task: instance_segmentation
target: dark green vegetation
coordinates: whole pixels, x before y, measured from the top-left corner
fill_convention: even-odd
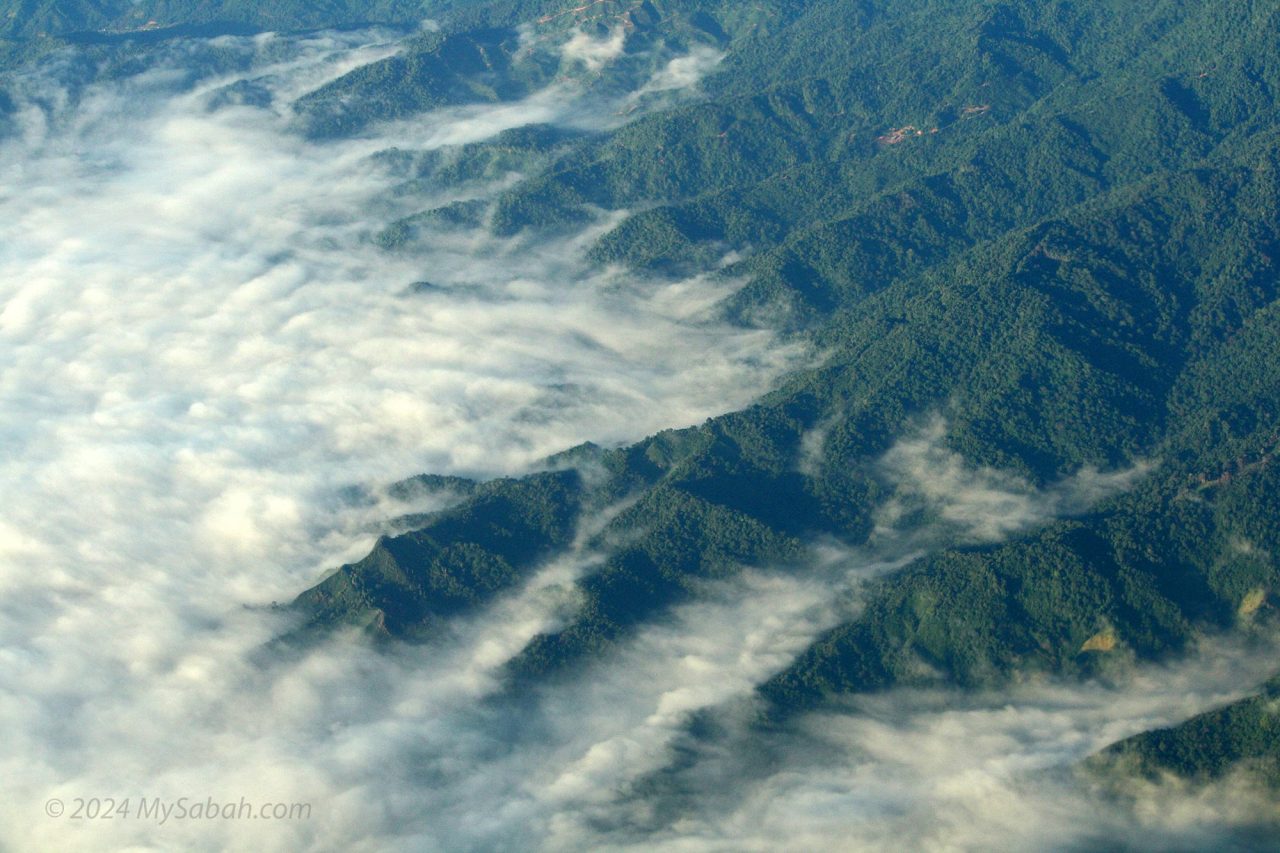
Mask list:
[[[439,621],[516,582],[540,559],[567,546],[572,538],[581,486],[578,476],[571,471],[535,475],[520,481],[495,481],[474,489],[460,508],[426,519],[423,527],[409,534],[380,540],[369,556],[337,573],[302,596],[298,602],[324,621],[369,618],[372,629],[397,634],[423,633]],[[358,605],[369,600],[387,604],[375,611]]]
[[[540,39],[561,39],[571,27],[583,22],[594,35],[603,36],[618,25],[627,27],[628,51],[611,63],[607,73],[589,67],[585,76],[588,89],[600,95],[634,91],[649,77],[658,62],[686,52],[694,45],[722,45],[729,38],[719,23],[704,11],[690,15],[686,4],[624,2],[604,0],[576,13],[573,4],[539,3],[474,4],[443,15],[443,29],[421,35],[404,54],[360,68],[309,95],[300,105],[310,135],[324,137],[359,131],[374,121],[399,118],[441,105],[517,101],[572,72],[556,53],[530,49]],[[544,196],[518,212],[500,208],[497,230],[509,232],[535,224],[577,221],[583,198],[565,199],[562,204]],[[744,27],[756,17],[735,11],[725,16],[725,26]],[[730,4],[700,4],[722,10],[734,10]]]
[[[306,2],[302,0],[279,0],[265,3],[247,0],[63,0],[8,0],[0,4],[0,36],[12,40],[82,36],[92,33],[123,34],[212,24],[263,29],[299,30],[332,26],[349,26],[368,23],[417,24],[431,12],[437,12],[466,3],[424,2],[420,0],[329,0],[325,2]]]
[[[944,414],[947,446],[970,462],[1016,472],[1042,487],[1087,465],[1113,469],[1149,459],[1153,469],[1132,492],[1004,544],[948,547],[868,586],[862,615],[830,631],[762,689],[783,713],[847,693],[929,682],[984,686],[1034,669],[1084,675],[1126,661],[1174,654],[1199,634],[1266,619],[1273,606],[1280,549],[1280,115],[1280,10],[1252,0],[1008,0],[887,0],[736,3],[688,0],[595,3],[529,2],[439,5],[442,31],[421,35],[403,55],[359,69],[310,96],[303,112],[309,134],[341,134],[440,104],[517,100],[558,78],[563,68],[543,55],[522,56],[519,23],[554,36],[578,22],[600,36],[626,23],[627,53],[588,84],[601,94],[634,88],[664,55],[711,46],[728,54],[695,97],[653,108],[617,129],[565,133],[533,127],[441,156],[402,154],[406,187],[526,175],[491,203],[422,211],[379,235],[388,251],[410,244],[423,224],[487,225],[500,234],[575,226],[588,206],[637,211],[592,248],[594,259],[667,275],[709,268],[731,248],[744,256],[722,274],[749,280],[726,308],[740,321],[777,327],[813,343],[823,361],[794,375],[748,409],[612,450],[586,446],[554,463],[562,471],[484,484],[468,499],[332,576],[296,602],[313,624],[356,623],[389,637],[413,637],[517,584],[589,526],[584,548],[602,559],[580,582],[582,608],[559,632],[539,637],[511,664],[524,677],[545,674],[607,648],[631,629],[744,565],[801,566],[816,536],[865,543],[877,509],[896,488],[876,460],[923,415]],[[1222,756],[1275,748],[1274,731],[1253,702],[1126,746],[1179,771],[1215,773],[1184,746],[1221,728]],[[271,6],[141,4],[142,18],[296,27],[352,22],[351,5]],[[101,3],[70,23],[49,12],[44,30],[121,28],[135,7]],[[26,38],[52,4],[9,4],[8,36]],[[417,4],[361,4],[358,19],[406,21],[425,15]]]
[[[1170,774],[1198,783],[1207,783],[1234,772],[1242,772],[1272,788],[1280,788],[1280,679],[1273,679],[1256,695],[1194,718],[1174,727],[1147,732],[1114,745],[1092,759],[1091,764],[1098,769],[1122,768],[1154,780]]]
[[[871,586],[862,616],[833,630],[764,688],[783,708],[802,707],[827,695],[929,681],[981,685],[1027,668],[1086,674],[1114,660],[1157,657],[1180,649],[1199,632],[1266,617],[1276,580],[1280,413],[1280,318],[1274,257],[1280,248],[1276,86],[1277,13],[1253,3],[764,3],[745,8],[678,2],[637,6],[628,50],[638,54],[658,43],[717,44],[729,56],[702,87],[708,96],[657,110],[614,131],[554,140],[505,138],[450,159],[448,181],[487,175],[503,157],[516,157],[531,175],[496,200],[490,222],[499,232],[574,224],[585,205],[639,210],[592,249],[596,258],[667,273],[703,268],[732,246],[752,251],[724,274],[750,278],[729,307],[742,321],[780,325],[814,341],[825,357],[746,410],[617,450],[584,449],[577,462],[595,470],[582,501],[588,519],[620,499],[634,500],[588,543],[605,555],[602,567],[581,580],[584,608],[560,633],[538,638],[513,665],[528,675],[550,670],[605,647],[632,627],[742,564],[799,565],[815,535],[864,542],[876,508],[894,488],[875,461],[922,413],[944,413],[947,445],[975,465],[996,465],[1044,485],[1087,464],[1109,469],[1152,459],[1153,469],[1133,492],[1008,544],[947,549]],[[348,124],[427,104],[414,89],[384,89],[393,66],[371,66],[329,87],[336,94],[376,85],[386,93]],[[510,6],[488,8],[499,28],[440,34],[440,44],[396,61],[430,70],[451,42],[490,38],[510,24]],[[354,584],[370,567],[347,567],[349,613],[401,613],[402,601]],[[520,95],[529,82],[495,60],[489,98]],[[422,579],[439,569],[414,557],[394,567]],[[822,430],[822,454],[802,467],[804,439]],[[475,600],[522,576],[506,571],[476,591]],[[507,545],[481,537],[471,543],[487,552]],[[573,512],[566,494],[547,513]]]
[[[246,34],[267,31],[297,32],[327,28],[353,28],[379,24],[409,31],[417,29],[424,21],[460,12],[478,4],[479,0],[277,0],[262,3],[254,0],[0,0],[0,65],[21,62],[68,44],[85,45],[123,44],[146,45],[178,37]]]

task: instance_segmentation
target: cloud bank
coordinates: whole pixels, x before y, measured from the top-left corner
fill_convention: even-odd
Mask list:
[[[1138,670],[1124,685],[1037,683],[992,695],[966,695],[948,692],[895,691],[807,717],[795,730],[779,733],[745,728],[702,752],[701,764],[679,773],[680,811],[662,831],[649,830],[644,838],[614,830],[617,848],[792,850],[988,850],[992,849],[1101,850],[1249,849],[1249,832],[1264,814],[1257,792],[1238,785],[1232,792],[1190,792],[1166,786],[1133,786],[1136,809],[1103,794],[1096,782],[1071,769],[1079,761],[1110,742],[1148,728],[1167,724],[1237,697],[1242,681],[1264,678],[1273,644],[1260,649],[1208,643],[1191,664]]]
[[[482,228],[426,233],[410,251],[385,253],[371,236],[398,217],[455,200],[456,190],[436,186],[408,198],[377,152],[393,147],[420,151],[482,140],[531,122],[593,128],[616,122],[617,103],[593,100],[569,80],[517,103],[447,109],[379,128],[359,139],[313,144],[291,132],[293,100],[344,73],[400,49],[387,35],[369,32],[293,39],[271,36],[172,43],[146,68],[96,81],[86,58],[69,55],[15,81],[14,132],[0,140],[0,328],[0,494],[7,511],[0,532],[0,718],[12,734],[0,764],[8,840],[47,849],[100,849],[105,846],[326,849],[341,838],[373,848],[388,824],[377,813],[404,814],[418,798],[419,783],[398,803],[384,790],[357,797],[406,739],[427,744],[434,698],[378,696],[409,675],[355,644],[342,643],[268,676],[247,663],[255,649],[287,626],[260,605],[290,598],[330,567],[367,551],[381,519],[433,505],[396,503],[380,486],[422,471],[475,475],[522,473],[542,457],[580,441],[621,442],[741,406],[800,355],[761,332],[733,328],[717,320],[712,306],[733,287],[718,279],[645,280],[585,263],[584,251],[622,215],[598,213],[579,233],[497,239]],[[316,802],[316,814],[305,826],[92,824],[43,817],[46,798],[205,796]],[[551,566],[498,623],[519,641],[546,627],[567,587]],[[483,663],[510,655],[501,638],[483,632],[457,654]],[[440,683],[459,684],[469,704],[480,680],[452,657]],[[359,738],[343,736],[344,719],[363,722]],[[468,199],[497,193],[497,186],[467,187]]]
[[[448,495],[397,496],[381,486],[420,471],[477,475],[517,473],[580,439],[616,443],[743,405],[800,356],[765,333],[724,326],[713,310],[730,286],[713,276],[657,281],[585,264],[584,250],[622,214],[598,212],[578,233],[496,238],[481,227],[426,230],[406,252],[380,251],[372,235],[405,215],[460,199],[457,188],[434,186],[406,196],[379,151],[443,149],[532,123],[604,128],[620,110],[565,81],[518,103],[444,109],[349,140],[312,144],[291,133],[293,100],[339,75],[399,49],[386,35],[363,33],[290,40],[271,36],[177,43],[146,71],[85,85],[77,59],[20,80],[16,133],[0,142],[0,479],[0,719],[8,736],[0,761],[2,842],[34,849],[353,850],[874,848],[895,842],[935,849],[1072,840],[1085,796],[1053,774],[1096,746],[1231,697],[1260,656],[1218,646],[1178,670],[1146,671],[1125,685],[1032,685],[1004,698],[895,693],[806,719],[800,729],[760,734],[752,692],[827,627],[857,611],[861,583],[946,540],[994,541],[1087,506],[1133,477],[1088,472],[1043,491],[1000,472],[975,469],[941,448],[939,425],[904,439],[882,462],[898,490],[876,539],[863,551],[819,545],[807,568],[751,571],[716,585],[581,672],[513,698],[502,690],[501,667],[535,635],[554,629],[579,606],[573,584],[604,559],[585,545],[605,518],[588,519],[576,546],[540,568],[523,588],[461,621],[433,647],[378,651],[342,635],[307,654],[260,664],[263,645],[291,626],[265,603],[289,598],[327,567],[364,554],[383,519],[440,505]],[[301,820],[159,820],[139,816],[140,798],[310,805]],[[691,87],[719,58],[708,51],[673,60],[622,101]],[[47,803],[130,799],[133,816],[108,820],[49,816]],[[621,51],[610,43],[568,42],[563,56],[599,70]],[[506,184],[467,187],[465,198],[486,202]],[[920,503],[933,519],[918,530],[903,520]]]

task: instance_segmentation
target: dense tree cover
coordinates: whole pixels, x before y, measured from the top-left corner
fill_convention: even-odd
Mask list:
[[[654,0],[638,3],[507,0],[491,3],[273,4],[57,4],[7,3],[8,38],[32,38],[33,30],[120,29],[126,13],[167,22],[220,21],[298,28],[348,22],[354,8],[369,20],[441,20],[399,56],[361,68],[311,95],[301,108],[308,133],[337,134],[441,104],[519,99],[568,71],[554,53],[520,51],[523,34],[626,28],[626,53],[605,72],[580,75],[592,92],[631,90],[671,56],[701,45],[727,54],[696,97],[643,110],[616,130],[568,133],[535,126],[446,153],[387,152],[404,176],[403,192],[520,172],[525,178],[495,199],[416,213],[378,235],[388,251],[408,244],[428,221],[513,232],[579,222],[585,206],[636,211],[591,249],[596,261],[669,272],[707,269],[732,248],[741,258],[719,274],[749,280],[726,308],[738,321],[780,327],[813,343],[825,360],[790,377],[750,408],[621,448],[582,447],[549,463],[554,472],[490,483],[413,533],[381,541],[368,558],[340,570],[296,603],[315,625],[358,623],[383,636],[412,637],[518,583],[598,519],[582,548],[601,557],[578,585],[583,607],[559,632],[537,638],[512,666],[530,677],[582,659],[741,565],[799,566],[815,536],[862,544],[892,486],[875,460],[924,413],[946,415],[946,445],[975,465],[994,465],[1045,485],[1088,464],[1110,469],[1149,459],[1153,470],[1133,492],[1005,544],[948,548],[871,584],[858,618],[834,628],[762,689],[782,713],[844,693],[923,683],[989,684],[1035,669],[1074,674],[1178,651],[1199,633],[1266,618],[1275,597],[1280,536],[1280,305],[1275,263],[1280,246],[1280,139],[1274,95],[1280,85],[1280,9],[1254,0],[1058,0],[759,0]]]
[[[763,689],[786,709],[803,707],[827,694],[882,688],[894,684],[953,683],[970,686],[987,685],[1015,670],[1037,668],[1070,674],[1091,674],[1117,657],[1154,657],[1182,647],[1207,625],[1226,628],[1254,620],[1275,588],[1274,529],[1263,545],[1244,534],[1275,526],[1277,473],[1271,467],[1236,478],[1229,486],[1196,487],[1180,476],[1148,484],[1092,519],[1059,523],[1028,539],[990,548],[946,551],[877,584],[870,592],[867,610],[856,620],[831,631]]]
[[[441,29],[421,35],[400,55],[360,68],[309,96],[299,105],[309,118],[308,131],[320,137],[352,132],[373,122],[397,118],[443,104],[518,100],[556,80],[574,75],[590,89],[602,94],[635,91],[660,64],[696,45],[722,45],[729,36],[700,4],[731,11],[730,4],[638,3],[609,0],[584,5],[549,2],[513,2],[509,1],[441,9]],[[574,26],[601,38],[622,27],[627,32],[627,51],[612,62],[608,70],[579,68],[575,59],[561,57],[557,51],[532,49],[549,37],[553,42]],[[548,195],[518,210],[498,210],[499,231],[555,222],[549,210],[573,220],[582,199],[567,192],[558,204]],[[727,26],[737,24],[745,17],[737,11],[721,16]]]
[[[236,25],[258,29],[297,30],[376,23],[416,25],[426,17],[469,4],[444,0],[324,0],[320,3],[301,0],[279,0],[264,3],[251,0],[5,0],[0,6],[0,36],[12,40],[77,36],[93,33],[125,33],[206,24]]]
[[[579,477],[573,470],[532,476],[518,481],[499,480],[476,487],[462,505],[427,518],[423,527],[403,535],[381,538],[367,558],[341,568],[298,599],[298,604],[322,619],[369,626],[376,631],[399,635],[423,635],[435,628],[437,620],[459,612],[518,581],[539,560],[567,546],[572,539],[580,492]]]
[[[728,59],[703,86],[711,97],[651,113],[614,131],[575,138],[505,138],[441,163],[414,161],[422,178],[461,181],[517,160],[530,176],[498,200],[492,221],[500,232],[563,223],[585,204],[642,209],[596,245],[596,259],[642,267],[697,268],[731,245],[753,250],[724,274],[750,277],[731,307],[741,320],[782,323],[813,340],[828,357],[743,411],[616,450],[583,449],[573,463],[603,469],[582,504],[594,512],[616,500],[635,501],[594,538],[603,566],[581,581],[584,609],[562,632],[536,640],[515,666],[532,674],[573,661],[736,565],[802,561],[804,542],[819,534],[861,543],[888,488],[874,460],[923,411],[946,413],[948,445],[974,464],[992,464],[1044,483],[1089,464],[1115,468],[1148,457],[1156,467],[1140,488],[1082,520],[1060,522],[1019,542],[943,552],[875,584],[859,620],[833,630],[765,688],[782,705],[798,707],[828,694],[940,679],[978,685],[1027,667],[1085,673],[1114,658],[1157,656],[1180,648],[1200,629],[1233,625],[1247,600],[1267,601],[1275,581],[1272,469],[1280,379],[1272,354],[1280,343],[1273,259],[1277,241],[1276,121],[1268,93],[1280,74],[1265,46],[1276,37],[1276,13],[1257,5],[1060,3],[834,4],[764,4],[732,14],[712,3],[645,4],[648,26],[728,48]],[[821,426],[822,456],[801,469],[804,439]],[[891,143],[876,138],[908,123],[925,131]],[[500,3],[481,22],[511,24]],[[423,215],[466,218],[476,211],[444,210]],[[637,39],[657,40],[636,17]],[[333,90],[367,85],[359,74]]]
[[[1257,694],[1168,728],[1151,731],[1117,743],[1093,758],[1089,764],[1096,770],[1121,770],[1157,780],[1167,773],[1200,783],[1210,782],[1233,772],[1242,772],[1273,788],[1280,788],[1280,679],[1272,679]]]

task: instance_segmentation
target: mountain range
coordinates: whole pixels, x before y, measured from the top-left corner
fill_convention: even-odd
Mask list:
[[[680,744],[630,795],[660,803],[634,824],[671,841],[690,812],[680,795],[706,756],[763,745],[809,721],[897,695],[996,696],[1037,684],[1121,684],[1145,668],[1177,665],[1210,644],[1237,644],[1271,674],[1280,566],[1280,8],[1252,0],[776,0],[500,0],[496,2],[21,2],[0,2],[0,35],[8,78],[74,51],[93,62],[95,80],[128,76],[155,51],[184,40],[381,27],[402,41],[396,51],[336,75],[290,104],[289,131],[317,146],[369,138],[414,116],[521,108],[568,85],[590,112],[532,119],[445,146],[377,145],[376,160],[395,177],[383,198],[396,215],[370,225],[369,245],[408,264],[434,242],[477,233],[499,241],[556,241],[589,231],[587,264],[644,281],[700,280],[722,294],[706,311],[732,328],[774,336],[792,366],[744,407],[620,443],[583,433],[575,446],[502,476],[431,470],[390,487],[405,504],[426,499],[429,510],[388,517],[368,554],[331,570],[272,610],[288,626],[262,648],[286,658],[342,637],[396,656],[427,655],[557,565],[569,565],[563,608],[502,660],[494,702],[530,712],[556,685],[610,663],[720,590],[767,573],[820,587],[785,659],[758,672],[744,733],[729,733],[714,702],[680,719]],[[1197,792],[1246,779],[1272,811],[1247,815],[1241,849],[1265,848],[1275,821],[1277,710],[1275,680],[1234,682],[1234,703],[1123,738],[1068,767],[1122,800],[1132,784],[1176,784]],[[271,93],[250,79],[219,89],[220,104],[271,104]],[[409,290],[421,294],[462,292],[427,268]],[[0,132],[10,132],[18,109],[0,77]],[[1080,843],[1101,850],[1122,842],[1103,833]],[[576,400],[582,390],[566,382],[554,391]]]

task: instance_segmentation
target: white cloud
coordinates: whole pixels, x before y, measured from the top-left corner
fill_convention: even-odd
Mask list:
[[[3,842],[38,850],[158,849],[393,850],[624,846],[713,849],[876,842],[895,830],[928,846],[982,839],[1042,807],[1067,828],[1075,802],[1023,775],[1059,767],[1109,739],[1188,714],[1230,695],[1259,660],[1212,650],[1187,668],[1143,673],[1127,687],[1043,685],[995,699],[896,693],[810,720],[807,736],[779,733],[787,762],[764,774],[752,760],[751,691],[826,627],[856,611],[861,579],[900,565],[931,537],[885,534],[862,553],[827,546],[808,567],[751,572],[713,586],[581,673],[515,698],[503,692],[498,670],[536,634],[557,628],[580,604],[573,583],[603,559],[584,545],[603,519],[589,519],[576,547],[541,567],[525,586],[458,623],[435,645],[379,651],[341,635],[312,652],[263,661],[262,646],[290,626],[286,617],[259,605],[290,598],[327,567],[363,555],[385,518],[444,505],[448,494],[399,499],[380,486],[416,472],[515,473],[579,440],[622,441],[742,405],[799,356],[766,334],[723,326],[710,308],[732,286],[713,276],[651,281],[584,263],[583,250],[621,214],[601,214],[577,235],[497,239],[480,230],[429,234],[411,251],[391,256],[374,248],[369,234],[414,208],[370,155],[389,145],[418,149],[474,141],[531,121],[604,127],[615,110],[560,85],[516,104],[446,109],[348,141],[312,145],[288,133],[290,100],[397,46],[333,37],[300,41],[219,38],[217,50],[241,57],[239,72],[193,83],[182,72],[185,46],[151,73],[90,87],[74,99],[52,78],[27,79],[52,106],[20,113],[21,135],[0,142],[0,480],[0,721],[7,735],[0,766]],[[1089,473],[1042,492],[998,472],[975,470],[939,448],[936,427],[892,450],[883,469],[901,484],[899,499],[925,501],[951,533],[990,541],[1084,506],[1128,481]],[[138,818],[138,797],[312,804],[310,820],[169,822]],[[725,726],[725,737],[697,750],[685,815],[669,829],[644,785],[689,747],[688,717],[703,710]],[[130,798],[133,818],[79,822],[44,815],[48,798]],[[272,108],[206,106],[220,85],[250,76],[273,92]],[[683,64],[659,75],[650,92],[697,79]],[[406,297],[405,285],[423,278],[438,286]]]
[[[1045,489],[1039,489],[1019,475],[983,466],[974,466],[945,446],[946,421],[935,414],[921,428],[897,441],[882,460],[882,468],[896,484],[896,496],[882,509],[878,521],[878,534],[890,535],[895,525],[914,510],[926,510],[954,535],[973,542],[994,542],[1055,518],[1080,514],[1108,497],[1126,491],[1151,468],[1145,460],[1123,470],[1101,472],[1089,466]]]
[[[625,48],[626,32],[625,27],[617,26],[605,38],[597,38],[581,29],[577,30],[561,45],[561,57],[569,63],[580,63],[589,71],[598,71],[610,62],[622,55]]]
[[[282,849],[376,848],[421,798],[421,778],[397,792],[388,782],[417,772],[402,760],[466,733],[441,721],[444,708],[468,708],[489,688],[487,674],[573,604],[568,580],[593,558],[571,555],[459,637],[456,650],[425,670],[417,659],[394,663],[346,641],[277,669],[256,669],[254,651],[286,626],[261,604],[291,598],[328,567],[363,554],[378,529],[373,519],[417,508],[344,498],[421,471],[488,475],[521,472],[543,456],[585,439],[617,443],[743,405],[797,356],[765,333],[727,327],[708,307],[731,286],[717,279],[645,280],[586,264],[582,253],[621,214],[603,215],[578,235],[496,239],[482,231],[428,235],[412,251],[391,255],[375,248],[370,233],[425,202],[393,195],[394,178],[369,155],[391,145],[420,149],[474,141],[531,121],[600,126],[617,121],[612,110],[563,85],[515,104],[449,109],[378,129],[359,140],[312,144],[290,133],[290,101],[357,65],[391,54],[397,45],[336,36],[297,41],[266,37],[178,45],[155,69],[67,94],[56,69],[20,80],[19,133],[0,141],[0,356],[0,493],[7,515],[0,531],[0,719],[11,733],[1,764],[4,822],[28,848],[69,850],[127,846]],[[316,803],[308,823],[155,826],[137,820],[85,825],[43,817],[47,797],[238,796]],[[270,108],[209,104],[222,86],[247,78],[271,92]],[[186,72],[211,52],[237,71],[198,80]],[[423,278],[439,286],[408,297],[405,286]]]
[[[687,54],[673,58],[661,69],[637,92],[637,96],[660,92],[693,88],[725,58],[725,53],[705,45],[700,45],[695,47]]]
[[[1138,669],[1124,684],[1039,682],[984,695],[904,690],[860,698],[845,707],[809,715],[795,731],[773,732],[742,727],[730,742],[705,751],[704,764],[682,790],[699,791],[682,804],[684,815],[677,824],[634,844],[618,832],[619,848],[690,850],[746,849],[941,850],[1039,849],[1230,849],[1232,835],[1259,823],[1271,807],[1257,789],[1236,780],[1216,789],[1193,791],[1173,785],[1133,785],[1136,809],[1102,793],[1093,781],[1073,770],[1076,763],[1113,741],[1155,726],[1167,725],[1233,699],[1269,673],[1270,644],[1264,649],[1219,642],[1207,643],[1187,663]],[[737,780],[731,787],[707,784],[718,777]]]

